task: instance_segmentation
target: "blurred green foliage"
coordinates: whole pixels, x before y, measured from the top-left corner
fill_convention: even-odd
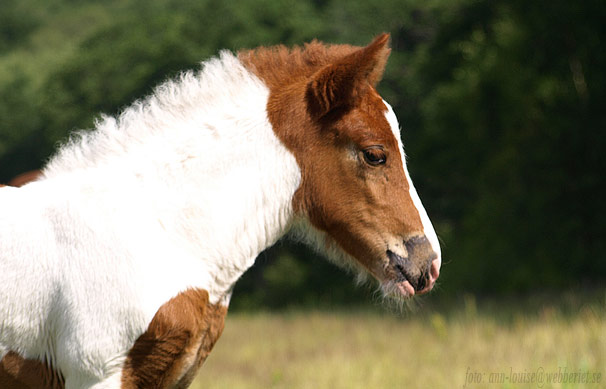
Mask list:
[[[150,92],[161,81],[223,50],[275,44],[298,44],[317,38],[326,42],[364,44],[383,31],[391,32],[393,52],[379,92],[392,104],[400,120],[413,179],[443,243],[443,263],[440,291],[512,292],[540,288],[558,288],[602,283],[606,280],[604,174],[606,170],[606,50],[606,2],[539,1],[439,0],[428,1],[394,0],[237,1],[136,0],[96,2],[83,0],[5,0],[0,8],[0,182],[41,165],[73,128],[90,128],[99,113],[116,114],[124,106]],[[234,305],[279,307],[291,304],[334,304],[355,302],[372,296],[372,288],[354,288],[349,277],[301,246],[284,243],[266,251],[237,287]]]

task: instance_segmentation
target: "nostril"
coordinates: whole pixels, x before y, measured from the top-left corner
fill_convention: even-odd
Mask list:
[[[421,290],[425,289],[427,282],[427,275],[424,273],[422,273],[419,278],[417,284],[415,288],[416,293],[417,292]]]
[[[397,272],[396,276],[399,281],[408,281],[412,285],[415,290],[417,290],[417,277],[413,274],[415,273],[414,264],[410,261],[408,257],[403,257],[388,249],[386,253],[390,261],[390,264]]]

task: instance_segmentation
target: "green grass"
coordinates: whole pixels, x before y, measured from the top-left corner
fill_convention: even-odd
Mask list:
[[[429,306],[430,296],[425,305],[403,315],[397,315],[371,309],[352,311],[313,311],[299,310],[282,313],[235,313],[228,315],[225,330],[191,388],[433,388],[476,387],[505,388],[520,387],[510,382],[512,373],[531,379],[531,373],[543,373],[543,383],[526,384],[521,387],[597,388],[606,386],[606,307],[604,290],[589,296],[569,294],[502,300],[477,301],[470,295],[438,306]],[[547,373],[580,372],[601,375],[600,384],[564,383],[547,383]],[[479,377],[482,383],[466,382]]]

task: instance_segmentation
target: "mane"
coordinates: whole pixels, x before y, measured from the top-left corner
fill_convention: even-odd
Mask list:
[[[242,64],[234,54],[228,51],[222,51],[219,56],[203,62],[199,71],[184,71],[173,79],[166,81],[155,88],[152,94],[132,104],[117,116],[102,115],[95,121],[94,129],[74,131],[50,160],[43,172],[47,177],[57,173],[98,166],[113,158],[133,152],[152,138],[160,136],[167,142],[177,142],[176,138],[189,137],[208,138],[233,135],[225,133],[223,122],[233,120],[234,112],[250,112],[254,92],[266,88],[259,79],[250,77],[250,73]]]

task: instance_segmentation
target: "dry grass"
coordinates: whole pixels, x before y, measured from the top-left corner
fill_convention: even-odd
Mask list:
[[[522,387],[580,387],[597,388],[606,386],[606,309],[603,295],[590,303],[580,303],[575,312],[544,304],[538,311],[518,310],[510,304],[501,309],[494,303],[486,308],[476,308],[475,299],[469,297],[453,308],[439,309],[422,309],[403,318],[374,312],[335,312],[301,311],[278,314],[274,313],[232,314],[228,316],[224,333],[191,388],[397,388],[404,387],[433,388],[474,387],[509,388],[518,386],[511,383],[510,373],[523,373],[528,380],[532,373],[543,373],[542,383],[529,384]],[[548,384],[546,374],[563,372],[601,373],[601,384]],[[467,382],[480,377],[482,383]],[[489,384],[490,378],[502,381]]]

